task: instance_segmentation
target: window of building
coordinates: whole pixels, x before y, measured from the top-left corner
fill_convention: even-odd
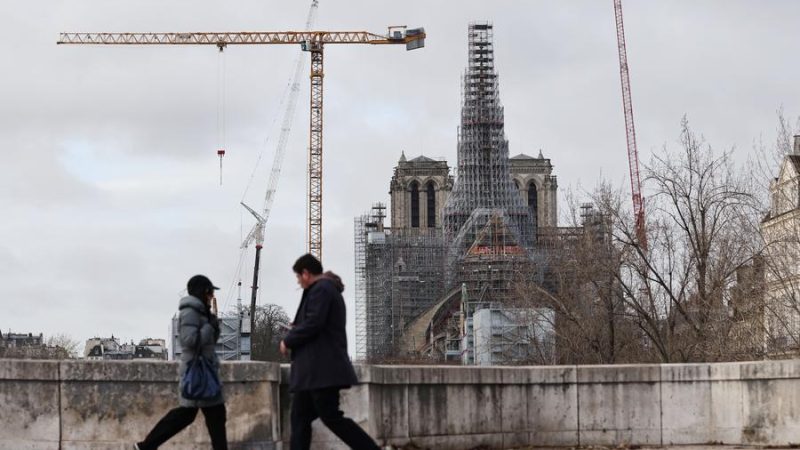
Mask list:
[[[528,208],[533,212],[534,217],[538,217],[538,201],[537,188],[534,182],[531,182],[528,187]]]
[[[411,227],[416,228],[420,227],[420,215],[419,192],[419,184],[415,181],[411,183],[410,190],[411,199],[410,203],[411,207]]]
[[[434,184],[431,180],[427,185],[426,192],[427,190],[427,226],[430,228],[434,228],[436,225],[436,210],[435,189]]]

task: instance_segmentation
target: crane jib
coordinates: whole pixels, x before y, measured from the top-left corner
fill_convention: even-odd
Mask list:
[[[390,26],[386,35],[372,33],[361,31],[298,31],[264,32],[132,33],[61,33],[58,44],[105,45],[216,45],[220,50],[229,45],[300,44],[311,53],[311,99],[309,137],[308,200],[308,248],[310,253],[322,260],[322,182],[323,124],[322,115],[323,53],[323,44],[405,44],[408,51],[424,47],[426,35],[423,27],[410,29],[404,26]]]
[[[338,32],[320,31],[298,32],[220,32],[176,33],[61,33],[57,44],[110,45],[240,45],[299,44],[305,42],[320,42],[326,44],[395,44],[424,42],[425,34],[421,29],[413,29],[400,34],[384,35],[360,31],[344,31]]]

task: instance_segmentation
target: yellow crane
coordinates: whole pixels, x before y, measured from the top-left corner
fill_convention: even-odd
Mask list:
[[[322,260],[322,182],[323,120],[323,49],[326,44],[367,44],[372,45],[395,44],[405,44],[408,51],[424,47],[425,33],[423,28],[410,29],[404,26],[391,26],[385,35],[361,31],[321,31],[241,32],[132,33],[61,33],[57,44],[98,45],[213,45],[222,50],[230,45],[257,45],[298,44],[311,55],[310,84],[310,110],[308,184],[308,252]]]

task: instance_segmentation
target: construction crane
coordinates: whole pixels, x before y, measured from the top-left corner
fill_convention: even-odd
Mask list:
[[[303,72],[304,60],[298,57],[296,61],[291,84],[289,88],[287,103],[274,156],[262,209],[260,214],[242,202],[242,206],[248,210],[257,221],[241,245],[243,251],[255,241],[255,260],[253,270],[253,281],[251,289],[250,317],[251,325],[251,330],[255,330],[256,309],[261,250],[264,242],[265,228],[270,215],[289,137],[298,99],[300,80]],[[318,0],[313,0],[305,24],[305,31],[309,31],[313,25],[318,7]]]
[[[645,227],[645,216],[639,171],[639,165],[634,122],[626,47],[624,31],[621,0],[614,0],[617,37],[622,92],[629,166],[636,238],[643,249],[647,251],[647,239]]]
[[[423,28],[409,29],[404,26],[393,26],[388,28],[388,33],[384,35],[361,31],[319,31],[243,32],[196,32],[174,33],[61,33],[57,44],[98,45],[212,45],[222,49],[230,45],[263,45],[300,44],[302,49],[311,54],[310,87],[310,117],[309,140],[308,185],[308,252],[322,260],[322,190],[323,118],[323,60],[324,46],[331,44],[366,44],[370,45],[405,44],[408,51],[424,47],[425,33]]]

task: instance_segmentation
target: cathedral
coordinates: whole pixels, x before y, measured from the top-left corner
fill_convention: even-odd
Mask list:
[[[420,155],[410,159],[402,152],[390,183],[390,225],[386,226],[386,206],[377,202],[370,212],[355,219],[356,289],[356,358],[368,361],[384,361],[421,356],[470,364],[494,364],[523,359],[533,339],[552,346],[553,312],[533,305],[519,306],[517,280],[533,280],[546,286],[547,268],[544,246],[538,244],[541,237],[558,226],[557,181],[551,161],[539,149],[537,157],[524,154],[510,157],[495,65],[491,23],[472,23],[468,30],[468,65],[463,77],[462,105],[455,176],[447,162]]]

